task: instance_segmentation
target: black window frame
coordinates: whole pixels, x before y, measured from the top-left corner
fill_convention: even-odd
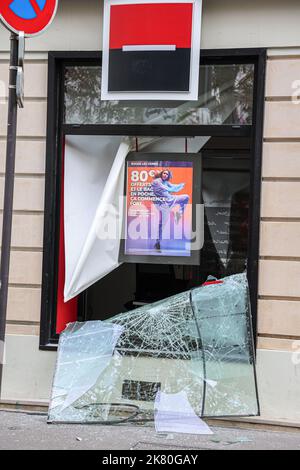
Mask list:
[[[64,67],[72,65],[96,65],[101,66],[102,52],[52,51],[48,53],[48,93],[45,192],[42,287],[41,304],[40,350],[56,350],[59,336],[56,332],[56,319],[59,249],[61,180],[64,135],[126,135],[138,137],[142,135],[188,137],[193,136],[250,137],[252,154],[251,163],[251,190],[249,229],[248,262],[247,266],[249,282],[254,334],[256,338],[258,287],[258,277],[260,214],[261,180],[265,90],[266,48],[252,48],[248,49],[218,49],[201,51],[201,65],[254,63],[254,80],[252,125],[146,125],[76,125],[64,124]],[[79,310],[83,310],[85,299],[84,294],[79,297]]]

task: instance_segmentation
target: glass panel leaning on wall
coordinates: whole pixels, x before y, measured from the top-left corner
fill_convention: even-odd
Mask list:
[[[102,423],[143,422],[153,419],[158,427],[164,419],[170,420],[170,412],[176,422],[194,417],[248,416],[258,414],[258,403],[254,359],[254,352],[247,275],[243,273],[227,277],[217,283],[207,283],[200,287],[126,313],[120,314],[105,321],[95,321],[69,324],[60,337],[58,356],[49,411],[49,422],[90,423]]]
[[[177,102],[173,101],[129,101],[101,101],[101,66],[66,66],[65,71],[65,124],[110,124],[139,125],[143,124],[162,125],[252,125],[252,119],[254,70],[254,64],[231,64],[229,65],[204,65],[200,67],[200,85],[198,101]]]

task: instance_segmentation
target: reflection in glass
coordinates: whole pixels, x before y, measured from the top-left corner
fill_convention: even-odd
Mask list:
[[[253,64],[231,64],[229,65],[205,65],[200,67],[200,77],[199,100],[186,102],[162,101],[101,101],[101,66],[68,66],[65,70],[65,124],[142,124],[165,125],[251,125],[252,119],[254,70]]]
[[[249,230],[250,171],[250,154],[240,155],[236,152],[227,152],[220,157],[217,152],[213,152],[208,156],[204,156],[203,187],[203,199],[205,207],[205,220],[204,235],[205,241],[201,255],[201,262],[198,268],[200,282],[204,282],[209,274],[219,278],[230,275],[243,272],[247,266]]]

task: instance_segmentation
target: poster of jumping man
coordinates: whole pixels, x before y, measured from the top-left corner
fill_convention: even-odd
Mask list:
[[[145,262],[154,263],[158,262],[180,264],[197,264],[199,250],[193,250],[193,240],[197,236],[195,232],[196,220],[196,206],[201,203],[201,170],[200,166],[201,158],[200,154],[151,154],[131,153],[127,158],[126,164],[125,187],[125,209],[124,238],[121,249],[121,260],[132,262]]]

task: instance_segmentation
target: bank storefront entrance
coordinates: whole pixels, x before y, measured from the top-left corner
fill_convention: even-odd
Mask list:
[[[120,101],[104,102],[100,100],[101,66],[101,55],[97,53],[49,53],[47,152],[42,307],[40,349],[55,350],[60,334],[69,322],[80,321],[109,320],[117,314],[129,314],[136,309],[201,286],[209,276],[219,279],[248,272],[253,329],[256,334],[261,162],[265,57],[265,50],[203,51],[200,72],[199,100],[195,102],[160,102]],[[199,263],[194,265],[172,264],[124,263],[118,266],[112,264],[108,270],[97,249],[98,240],[92,240],[94,219],[109,180],[113,192],[117,178],[110,178],[120,150],[125,144],[129,150],[142,154],[175,153],[184,155],[195,154],[201,159],[202,173],[199,181],[204,205],[204,242]],[[251,371],[255,361],[249,335],[242,347],[239,342],[248,329],[247,324],[237,322],[233,315],[218,328],[217,340],[213,340],[213,346],[222,351],[222,359],[217,360],[218,368],[226,356],[227,373],[231,389],[240,390],[245,399],[244,404],[236,409],[222,406],[215,410],[210,404],[205,410],[205,395],[202,388],[197,392],[196,382],[191,388],[193,396],[203,395],[202,409],[196,411],[204,416],[257,415],[257,387]],[[133,371],[124,375],[118,387],[123,399],[146,402],[152,401],[167,372],[188,364],[178,351],[170,353],[169,348],[189,349],[188,361],[200,345],[169,336],[171,347],[153,353],[152,345],[134,354],[138,341],[135,334],[146,321],[139,319],[119,351],[125,355],[125,369],[128,355],[137,357]],[[156,324],[157,338],[167,327],[161,322]],[[206,337],[211,338],[215,327],[211,321]],[[164,349],[166,344],[154,338],[154,343]],[[158,370],[156,376],[142,373],[151,370]],[[236,378],[240,373],[247,378],[243,383]],[[247,363],[250,367],[249,372],[243,370]],[[144,399],[136,398],[140,390]],[[171,363],[166,368],[165,360]]]

